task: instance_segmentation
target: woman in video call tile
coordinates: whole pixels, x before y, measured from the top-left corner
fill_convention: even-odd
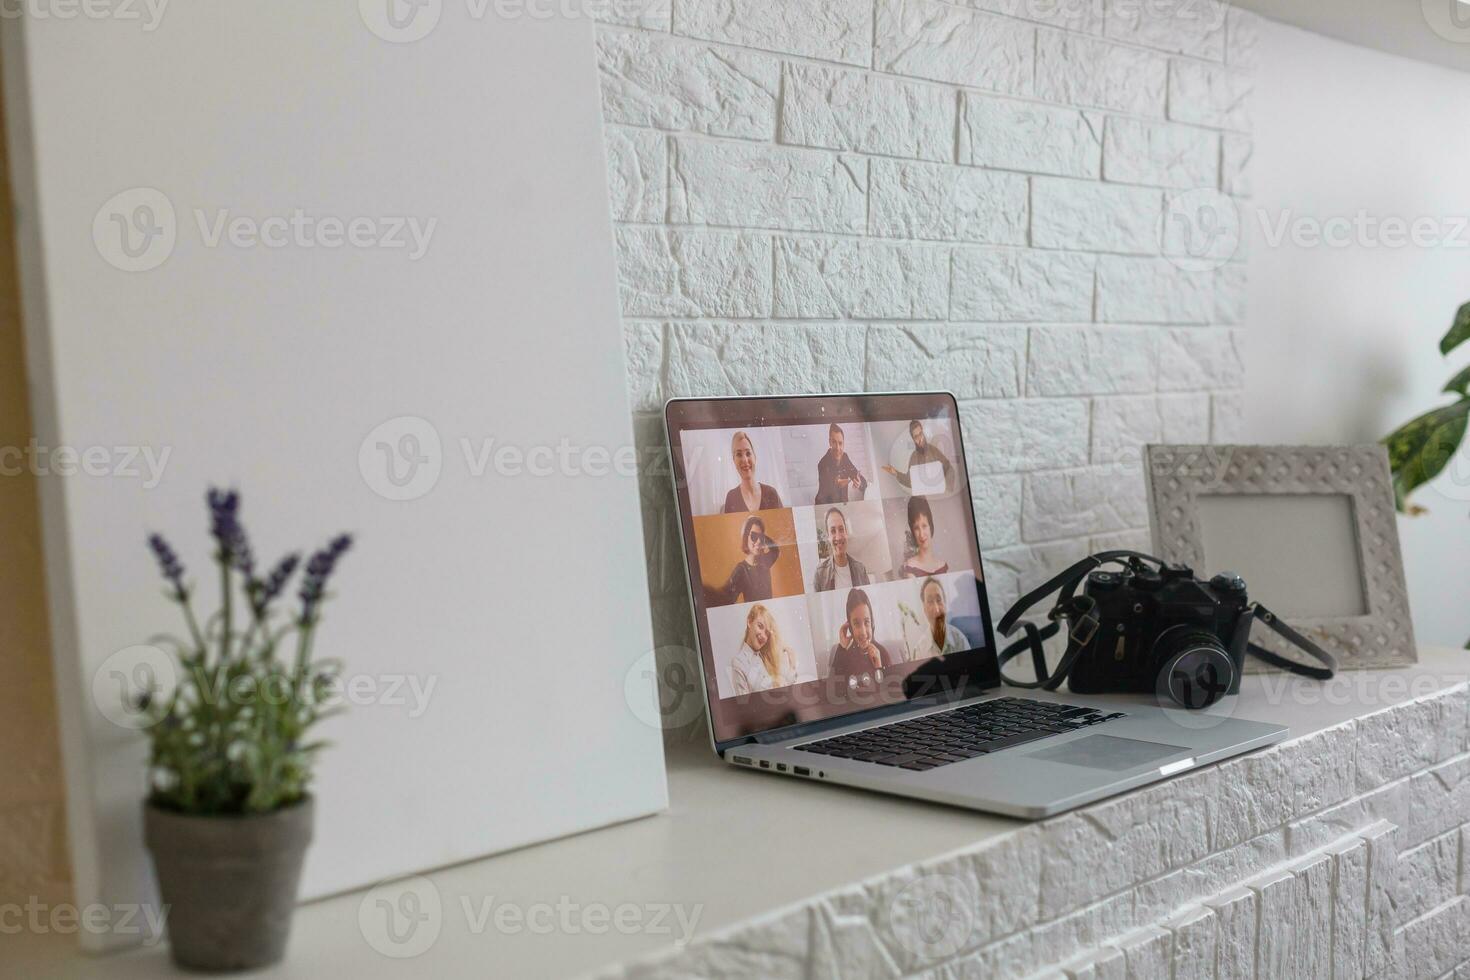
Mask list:
[[[845,435],[839,424],[833,423],[829,429],[829,451],[819,460],[817,468],[818,484],[814,502],[817,505],[844,503],[851,499],[861,499],[866,491],[868,482],[844,450]]]
[[[716,602],[729,603],[769,600],[773,597],[772,575],[771,569],[781,555],[779,545],[765,534],[765,522],[758,516],[752,515],[744,521],[741,537],[741,549],[745,556],[733,569],[726,583],[709,598]]]
[[[947,573],[949,569],[947,562],[940,561],[933,553],[934,528],[932,511],[927,498],[920,496],[910,497],[907,504],[907,523],[917,552],[903,562],[900,575],[905,578],[919,578]]]
[[[900,613],[903,618],[903,628],[906,658],[910,661],[926,660],[938,656],[970,649],[971,643],[960,630],[947,621],[947,599],[943,585],[938,579],[930,577],[925,579],[920,588],[922,616],[905,603],[900,602]]]
[[[747,434],[742,430],[733,434],[731,446],[732,458],[740,483],[728,492],[723,510],[726,514],[783,508],[783,504],[777,491],[769,485],[757,481],[755,476],[757,459],[753,444]]]
[[[848,594],[846,602],[846,619],[839,631],[839,644],[832,650],[831,673],[835,676],[849,676],[869,674],[894,663],[888,651],[873,638],[874,631],[872,606],[867,594],[861,589],[854,588]]]
[[[782,642],[776,621],[765,605],[755,604],[747,615],[744,639],[730,666],[732,688],[737,695],[791,686],[798,681],[795,653]]]
[[[922,423],[918,419],[910,422],[909,431],[915,447],[909,459],[908,468],[902,473],[890,465],[884,465],[882,469],[897,480],[905,489],[911,488],[911,478],[910,473],[915,466],[933,462],[940,462],[947,491],[953,488],[953,466],[944,452],[929,442]]]
[[[865,586],[871,581],[864,565],[847,552],[849,531],[845,515],[838,507],[832,507],[826,511],[824,521],[831,555],[819,564],[813,576],[813,590],[819,592]]]

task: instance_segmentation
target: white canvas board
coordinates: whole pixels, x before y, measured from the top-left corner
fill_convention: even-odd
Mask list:
[[[258,3],[169,5],[157,27],[83,19],[5,20],[6,97],[20,211],[30,376],[40,443],[54,447],[142,447],[168,459],[157,479],[77,474],[42,479],[45,544],[68,785],[72,860],[78,905],[149,900],[154,886],[141,838],[144,743],[98,713],[91,682],[113,653],[176,624],[143,541],[147,531],[169,532],[205,595],[211,592],[202,494],[212,481],[239,487],[257,551],[266,560],[342,529],[355,533],[319,638],[319,652],[398,696],[357,705],[321,732],[336,744],[321,759],[316,833],[302,887],[309,898],[649,813],[667,803],[652,678],[639,665],[652,648],[601,134],[592,24],[584,18],[476,17],[462,4],[401,5],[391,24],[377,4]]]

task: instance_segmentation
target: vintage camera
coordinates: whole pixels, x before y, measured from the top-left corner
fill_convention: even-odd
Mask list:
[[[1203,707],[1224,695],[1238,693],[1252,619],[1245,581],[1238,575],[1222,572],[1205,583],[1183,564],[1165,564],[1157,569],[1142,565],[1117,571],[1094,571],[1087,576],[1082,593],[1095,603],[1090,616],[1073,624],[1073,635],[1081,647],[1069,676],[1069,688],[1078,693],[1155,692],[1188,707]],[[1085,643],[1078,631],[1092,631]]]
[[[1204,708],[1226,695],[1238,694],[1245,660],[1248,653],[1280,669],[1319,680],[1333,677],[1335,658],[1248,597],[1246,584],[1240,576],[1226,572],[1205,581],[1197,578],[1191,568],[1136,552],[1119,550],[1099,553],[1080,561],[1019,600],[997,626],[1004,636],[1024,625],[1027,635],[999,652],[1000,667],[1029,649],[1037,680],[1023,682],[1001,674],[1004,681],[1016,687],[1056,690],[1064,680],[1076,694],[1127,692],[1152,694],[1187,708]],[[1250,642],[1252,623],[1258,620],[1321,665],[1301,664]],[[1026,610],[1055,592],[1058,596],[1045,628],[1018,619]],[[1049,670],[1042,642],[1060,632],[1066,624],[1068,647],[1054,670]],[[1102,570],[1102,565],[1120,565],[1118,571]]]

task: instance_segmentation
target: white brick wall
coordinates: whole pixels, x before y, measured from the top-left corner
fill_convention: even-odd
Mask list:
[[[1031,824],[971,849],[855,884],[646,961],[610,970],[608,980],[671,980],[689,977],[903,977],[912,980],[1093,980],[1097,978],[1268,980],[1339,978],[1414,980],[1470,977],[1470,884],[1462,872],[1470,862],[1470,762],[1469,685],[1459,686],[1037,824]],[[935,919],[919,921],[899,898],[919,883],[942,889],[959,907],[937,944]]]
[[[1245,281],[1240,257],[1219,268],[1192,268],[1175,258],[1186,243],[1168,220],[1167,203],[1181,191],[1248,195],[1254,16],[1202,0],[658,0],[599,25],[597,45],[635,428],[646,455],[645,521],[658,646],[692,648],[657,413],[667,396],[946,387],[961,398],[994,606],[1059,564],[1103,543],[1142,543],[1146,519],[1137,453],[1145,441],[1228,439],[1239,424]]]

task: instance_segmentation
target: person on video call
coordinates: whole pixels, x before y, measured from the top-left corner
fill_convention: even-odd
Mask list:
[[[818,486],[814,502],[817,505],[844,503],[852,499],[862,499],[869,483],[844,450],[845,438],[842,428],[834,422],[829,429],[829,451],[819,460],[817,468]]]
[[[947,621],[947,599],[943,585],[935,578],[929,577],[921,584],[920,595],[925,623],[912,632],[905,626],[905,639],[907,658],[911,661],[928,659],[933,657],[971,649],[971,643],[960,630]],[[908,616],[913,615],[906,604],[901,604],[901,611]]]
[[[732,438],[731,449],[733,461],[740,483],[728,492],[722,512],[728,514],[782,508],[783,504],[776,489],[755,479],[756,455],[752,441],[744,431],[737,431]]]
[[[873,616],[871,602],[863,590],[855,588],[848,593],[846,604],[846,619],[839,631],[839,644],[832,650],[831,673],[835,676],[845,676],[869,674],[878,669],[891,666],[893,661],[888,651],[874,639]]]
[[[813,590],[818,592],[866,586],[870,581],[866,568],[854,557],[848,555],[849,530],[845,516],[839,508],[833,507],[826,512],[824,520],[830,551],[830,556],[819,564],[813,576]]]
[[[798,682],[796,662],[794,652],[782,642],[775,619],[764,605],[755,604],[747,615],[744,639],[730,666],[733,691],[738,695],[790,686]]]
[[[911,489],[911,471],[916,466],[933,462],[940,462],[944,477],[946,492],[953,490],[953,466],[944,452],[929,442],[922,424],[919,420],[912,420],[908,428],[915,448],[910,457],[907,469],[901,472],[890,465],[885,465],[881,468],[893,477],[906,489]]]
[[[933,550],[934,526],[932,511],[928,499],[920,495],[908,498],[907,509],[908,526],[916,552],[903,563],[900,577],[909,578],[920,578],[948,573],[950,566],[935,555]]]
[[[741,534],[741,549],[745,557],[735,565],[726,582],[709,598],[715,603],[753,602],[772,599],[773,590],[771,569],[779,557],[780,551],[779,545],[766,535],[764,521],[758,516],[752,515],[745,520]]]

